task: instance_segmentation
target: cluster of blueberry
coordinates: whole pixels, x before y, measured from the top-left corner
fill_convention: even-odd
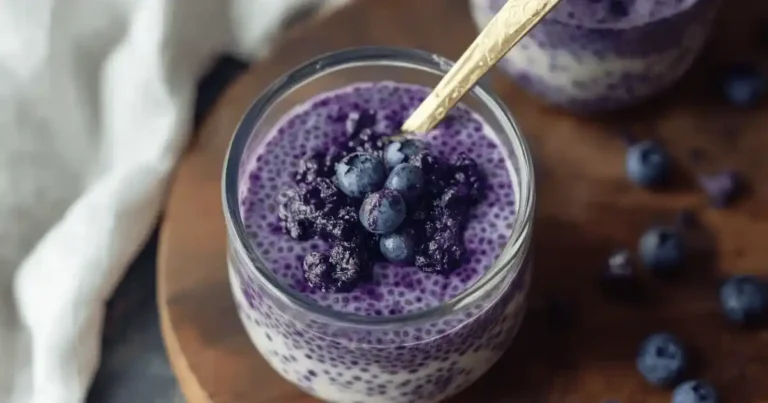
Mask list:
[[[668,155],[661,145],[653,141],[646,140],[638,142],[631,143],[628,149],[626,157],[626,171],[630,180],[642,187],[656,187],[665,184],[669,176],[672,164]],[[742,184],[737,172],[730,170],[724,170],[710,174],[701,174],[697,176],[700,186],[708,196],[712,205],[718,208],[725,207],[735,199],[742,189]],[[632,139],[627,139],[630,143]]]
[[[375,132],[376,112],[366,111],[349,118],[347,140],[326,150],[315,152],[301,160],[295,176],[295,186],[282,191],[279,200],[279,218],[284,232],[296,240],[319,238],[331,245],[330,253],[312,252],[304,258],[304,275],[310,285],[325,292],[349,292],[360,282],[369,280],[373,264],[382,258],[397,264],[414,264],[425,272],[447,275],[461,266],[465,253],[463,234],[470,209],[482,199],[485,191],[484,176],[475,161],[464,153],[459,153],[450,164],[431,152],[419,140],[387,141],[388,134]]]
[[[689,368],[686,351],[679,339],[671,334],[667,333],[657,333],[651,335],[644,340],[639,349],[636,360],[637,369],[648,382],[654,385],[664,387],[673,386],[682,379]],[[764,323],[768,312],[768,285],[752,276],[735,276],[726,281],[720,288],[720,301],[725,315],[728,320],[741,325],[756,325]],[[703,380],[688,380],[680,384],[673,390],[672,403],[717,403],[718,398],[714,388],[707,382]]]
[[[680,381],[688,369],[688,357],[685,349],[679,339],[668,333],[657,333],[651,335],[644,340],[639,349],[636,361],[637,369],[648,382],[656,386],[669,387]],[[768,310],[768,285],[751,276],[735,276],[726,281],[720,288],[720,301],[726,318],[735,323],[742,325],[754,325],[764,323]],[[717,403],[718,399],[715,389],[707,382],[703,380],[688,380],[675,387],[672,398],[672,403]]]
[[[638,245],[638,255],[641,262],[652,274],[665,277],[677,274],[682,266],[686,255],[682,230],[691,225],[692,215],[685,211],[680,214],[677,226],[652,227],[641,236]],[[658,333],[650,336],[641,344],[636,361],[637,369],[650,384],[664,387],[673,386],[683,378],[688,365],[687,356],[680,340],[668,333]],[[768,318],[768,284],[753,276],[734,276],[724,282],[719,291],[720,304],[727,319],[741,325],[757,325],[765,323]],[[668,155],[660,145],[652,141],[631,142],[627,152],[626,167],[628,178],[641,187],[651,187],[663,184],[667,178],[671,164]],[[609,296],[634,297],[639,295],[640,288],[631,261],[630,252],[621,249],[609,257],[607,266],[601,277],[602,288]],[[715,175],[700,176],[699,181],[715,207],[723,207],[733,200],[739,189],[738,178],[734,172],[726,171]],[[689,380],[677,385],[672,396],[672,403],[716,403],[718,399],[714,388],[704,380]]]

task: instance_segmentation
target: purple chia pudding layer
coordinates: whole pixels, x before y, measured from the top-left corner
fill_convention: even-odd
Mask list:
[[[560,4],[508,53],[498,65],[525,89],[552,104],[581,112],[590,112],[623,108],[639,103],[673,85],[691,66],[703,47],[720,0],[563,0]],[[504,2],[499,0],[470,0],[472,15],[478,27],[483,27],[501,7]]]
[[[462,150],[475,159],[486,175],[486,196],[471,212],[464,236],[467,253],[464,265],[449,275],[430,274],[413,267],[376,262],[371,280],[346,293],[324,293],[308,286],[302,274],[302,260],[307,253],[327,250],[329,245],[317,239],[297,241],[284,234],[277,221],[277,199],[281,189],[290,185],[299,160],[308,154],[342,141],[362,111],[375,110],[379,131],[393,133],[414,108],[427,96],[427,87],[383,81],[352,84],[321,93],[289,111],[267,133],[249,155],[244,155],[238,189],[242,222],[255,253],[260,256],[256,264],[231,242],[228,255],[230,281],[239,316],[254,345],[277,372],[306,392],[325,401],[344,403],[436,403],[463,390],[489,369],[511,343],[524,315],[531,274],[527,234],[514,255],[508,247],[517,218],[519,187],[512,151],[503,145],[484,119],[464,105],[455,107],[445,120],[423,138],[431,152],[448,159]],[[261,271],[270,270],[284,287],[304,296],[311,308],[296,304],[263,278]],[[455,298],[474,285],[472,296],[458,305]],[[388,320],[387,325],[377,325],[375,320]],[[362,318],[349,323],[349,316]]]
[[[493,263],[510,238],[515,216],[515,185],[507,155],[497,141],[487,135],[487,125],[475,114],[465,107],[454,108],[447,118],[423,139],[430,151],[448,160],[462,151],[474,159],[487,175],[487,197],[472,210],[464,236],[468,261],[448,277],[423,272],[415,267],[401,267],[381,261],[374,266],[372,281],[362,284],[350,293],[325,293],[309,286],[303,276],[302,261],[311,251],[327,251],[330,245],[320,240],[298,241],[290,238],[280,231],[276,211],[280,191],[291,186],[298,161],[311,152],[328,150],[331,146],[345,141],[348,131],[359,113],[366,110],[377,111],[380,130],[391,133],[428,94],[428,89],[385,82],[359,85],[318,96],[289,113],[255,153],[241,204],[241,213],[255,249],[266,265],[285,284],[323,306],[339,311],[369,316],[399,315],[431,308],[455,297],[479,279]]]

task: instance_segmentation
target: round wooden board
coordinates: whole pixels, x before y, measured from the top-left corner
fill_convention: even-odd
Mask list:
[[[733,60],[748,53],[757,17],[768,15],[758,3],[745,12],[735,8],[748,2],[744,0],[730,2],[723,19],[739,22],[722,25],[704,59],[675,91],[635,111],[592,119],[579,118],[548,108],[524,94],[503,78],[494,77],[494,85],[518,119],[536,158],[538,188],[535,251],[537,257],[533,296],[556,295],[573,304],[575,319],[565,329],[534,308],[510,351],[492,371],[454,401],[592,403],[614,398],[624,403],[669,402],[669,392],[647,386],[633,368],[638,341],[652,331],[665,330],[677,333],[697,357],[691,375],[710,379],[728,403],[768,402],[768,333],[740,331],[725,323],[717,304],[717,286],[723,277],[736,273],[766,274],[768,267],[768,189],[765,182],[768,177],[768,109],[737,111],[717,100],[713,69],[719,60]],[[220,201],[220,180],[223,157],[230,137],[247,106],[273,79],[311,57],[348,46],[387,45],[417,47],[456,58],[475,34],[464,0],[368,0],[359,2],[306,29],[289,36],[269,60],[259,64],[232,85],[206,120],[174,178],[163,223],[158,265],[158,296],[163,332],[171,362],[190,403],[292,403],[315,402],[274,373],[251,345],[236,315],[227,282],[225,263],[225,233]],[[609,251],[622,246],[633,248],[639,233],[651,223],[671,221],[682,207],[695,211],[701,226],[689,235],[692,256],[686,275],[670,284],[642,276],[650,298],[646,304],[630,306],[605,301],[597,289],[596,277]],[[676,179],[667,191],[653,193],[633,187],[623,176],[623,144],[615,134],[623,130],[662,140],[680,163]],[[703,151],[707,160],[696,169],[738,168],[755,187],[730,209],[713,210],[695,184],[693,167],[685,158],[693,148]]]

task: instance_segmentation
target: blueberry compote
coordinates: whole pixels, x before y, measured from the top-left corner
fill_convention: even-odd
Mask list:
[[[415,140],[395,143],[386,140],[428,93],[427,88],[390,82],[362,83],[321,94],[294,108],[276,124],[252,155],[241,188],[241,215],[253,246],[265,265],[283,284],[303,296],[328,316],[306,314],[280,300],[248,270],[235,263],[229,266],[239,311],[251,339],[270,364],[282,375],[316,397],[335,402],[436,402],[466,387],[490,367],[507,346],[521,321],[529,277],[528,265],[521,260],[464,307],[425,316],[423,320],[398,324],[396,317],[441,307],[476,283],[489,271],[509,241],[515,221],[517,185],[509,155],[479,115],[460,104],[432,131]],[[348,325],[335,314],[393,318],[390,326]]]

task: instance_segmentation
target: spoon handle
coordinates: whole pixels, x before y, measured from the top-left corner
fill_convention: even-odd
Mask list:
[[[561,0],[509,0],[488,24],[436,87],[403,124],[402,131],[406,133],[424,133],[432,129],[460,99],[464,96],[483,75],[493,66],[540,20]]]

